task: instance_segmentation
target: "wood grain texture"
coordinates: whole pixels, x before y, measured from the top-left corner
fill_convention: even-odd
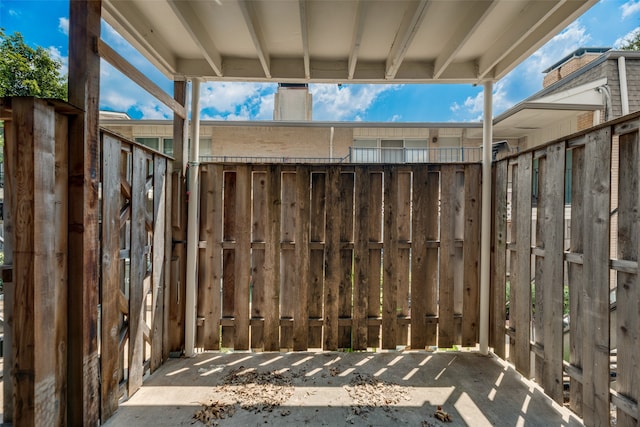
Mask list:
[[[504,360],[506,356],[505,348],[506,291],[506,268],[507,252],[506,248],[507,240],[507,183],[508,161],[504,160],[497,163],[496,168],[494,192],[495,202],[494,207],[495,211],[493,232],[494,236],[493,270],[492,291],[491,324],[491,336],[492,346],[496,355]]]
[[[297,276],[296,297],[296,304],[294,309],[293,342],[293,351],[306,351],[308,347],[309,329],[308,300],[310,277],[310,251],[309,247],[310,233],[310,170],[308,166],[298,166],[296,169],[296,199],[297,209],[296,216],[298,221],[295,236],[295,252]]]
[[[325,183],[326,173],[311,173],[311,201],[310,224],[310,242],[321,246],[317,249],[311,249],[310,254],[310,279],[308,293],[308,315],[310,319],[318,320],[322,320],[323,314],[323,294],[324,272],[324,252],[325,230],[325,201],[326,185]],[[322,348],[322,326],[309,326],[309,346],[312,348]]]
[[[368,327],[367,323],[369,280],[369,225],[368,220],[370,209],[370,178],[367,169],[362,166],[357,166],[355,172],[355,184],[356,188],[355,201],[355,232],[354,255],[354,292],[353,315],[353,350],[367,350],[367,343]]]
[[[353,229],[354,219],[354,186],[355,178],[353,173],[347,172],[340,173],[339,193],[340,213],[340,275],[338,311],[338,315],[339,319],[348,320],[352,320],[353,292],[353,279],[352,275],[353,267],[353,251],[351,247],[353,240],[354,233]],[[352,326],[339,326],[338,335],[338,344],[340,348],[352,348],[351,336]]]
[[[583,417],[590,426],[609,426],[609,250],[610,225],[609,221],[610,195],[611,136],[609,128],[603,128],[588,135],[585,147],[585,181],[583,234],[589,237],[590,243],[584,247],[584,277],[590,278],[584,284],[582,295],[584,337],[582,342],[583,348]]]
[[[382,267],[382,250],[378,248],[373,249],[369,248],[369,280],[368,301],[367,305],[368,309],[368,319],[379,319],[382,315],[381,311]],[[383,187],[383,174],[379,172],[369,174],[370,184],[370,206],[375,207],[370,210],[368,229],[369,227],[369,243],[378,243],[383,241],[382,230],[382,215]],[[380,341],[381,337],[380,326],[370,326],[368,332],[368,347],[381,347]]]
[[[291,321],[294,317],[295,308],[297,304],[296,297],[297,289],[299,282],[297,275],[297,264],[295,246],[295,239],[296,229],[299,222],[297,216],[296,183],[296,174],[291,172],[284,172],[282,176],[281,186],[282,190],[282,197],[281,214],[282,216],[280,240],[284,243],[294,243],[294,246],[288,245],[284,247],[281,252],[281,271],[280,306],[280,318],[288,320],[284,325],[281,321],[280,330],[280,348],[285,349],[293,349],[293,325]]]
[[[118,409],[120,372],[118,360],[119,356],[119,327],[121,319],[121,314],[118,303],[118,296],[120,292],[120,275],[119,271],[120,255],[120,207],[122,206],[120,170],[121,148],[119,140],[105,135],[103,139],[102,164],[102,191],[104,203],[102,205],[102,280],[101,315],[102,327],[101,350],[102,354],[101,361],[102,382],[101,387],[101,403],[102,413],[107,419]]]
[[[545,286],[547,278],[544,277],[545,265],[545,256],[532,256],[534,264],[534,268],[532,284],[532,304],[535,310],[532,310],[532,324],[533,334],[532,339],[539,348],[544,349],[545,306],[544,296],[549,285]],[[537,179],[536,185],[538,189],[536,210],[537,220],[535,223],[535,231],[532,236],[532,246],[539,248],[545,248],[545,238],[549,236],[545,232],[546,204],[552,202],[546,189],[547,169],[546,165],[547,157],[545,154],[537,159],[538,169],[537,174],[534,172],[532,179]],[[534,369],[533,376],[539,384],[543,385],[545,363],[544,356],[544,352],[533,353],[534,363]]]
[[[167,159],[154,154],[153,163],[153,217],[151,289],[151,336],[150,373],[152,373],[164,363],[162,351],[163,346],[162,342],[163,332],[164,304],[165,282],[164,278],[166,250],[165,240],[167,236],[165,232],[166,226],[166,208],[167,200],[166,196],[167,180]]]
[[[382,327],[382,349],[396,349],[398,325],[397,316],[398,264],[398,235],[397,220],[398,186],[397,167],[392,165],[384,165],[384,202],[383,253],[383,274]]]
[[[516,333],[514,362],[516,369],[526,377],[530,377],[530,338],[531,302],[531,211],[532,153],[524,153],[518,157],[517,178],[517,197],[516,201],[517,207],[517,226],[516,248],[517,254],[516,263],[512,264],[512,268],[517,271],[516,277],[511,281],[511,289],[516,291],[516,296],[512,296],[512,305],[515,309],[512,318]]]
[[[281,170],[279,165],[271,165],[268,169],[268,193],[267,216],[267,239],[265,249],[265,290],[264,294],[265,298],[264,333],[264,351],[275,351],[280,349],[279,334],[279,326],[280,314],[279,310],[280,286],[280,253],[281,249],[280,238],[281,216]]]
[[[455,239],[456,197],[456,174],[455,167],[450,165],[443,165],[441,172],[441,204],[440,231],[439,294],[438,333],[438,347],[445,348],[451,347],[455,344],[454,303],[455,258],[456,250],[454,243]]]
[[[464,261],[463,292],[462,346],[474,347],[478,341],[479,313],[480,245],[481,199],[481,167],[477,165],[466,165],[464,181],[464,224],[463,257]]]
[[[340,258],[340,203],[339,199],[340,171],[340,166],[329,166],[326,181],[326,212],[327,218],[326,222],[325,265],[324,310],[324,319],[323,350],[334,351],[338,349],[338,327],[339,293],[341,265]]]
[[[251,296],[251,317],[252,321],[251,332],[251,349],[262,349],[264,346],[263,325],[265,310],[265,248],[255,246],[252,249],[252,265],[251,288],[250,292]],[[252,179],[253,183],[252,202],[253,206],[252,239],[252,243],[265,242],[268,227],[267,220],[268,190],[268,177],[266,172],[254,172]]]
[[[237,166],[236,211],[236,224],[237,228],[236,241],[235,276],[234,327],[234,350],[249,350],[249,296],[251,261],[251,169],[250,165]]]
[[[71,120],[69,140],[69,223],[68,256],[78,266],[69,269],[69,282],[68,305],[69,309],[68,364],[76,368],[69,371],[67,392],[68,400],[67,412],[69,425],[96,425],[100,420],[98,331],[99,247],[98,196],[99,162],[98,130],[99,112],[100,59],[95,50],[95,41],[100,39],[101,1],[96,1],[70,2],[69,27],[69,103],[86,112]]]
[[[412,176],[409,171],[404,171],[398,174],[398,189],[397,210],[398,243],[408,247],[398,248],[397,257],[397,305],[396,314],[399,319],[410,319],[410,269],[411,253],[410,243],[412,239],[411,232],[411,214]],[[397,325],[397,345],[407,346],[409,342],[409,324],[403,322]]]

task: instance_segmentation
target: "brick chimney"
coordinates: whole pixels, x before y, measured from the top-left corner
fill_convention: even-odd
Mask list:
[[[565,57],[547,69],[543,71],[545,74],[543,81],[543,89],[558,81],[581,68],[600,56],[611,48],[580,48]]]

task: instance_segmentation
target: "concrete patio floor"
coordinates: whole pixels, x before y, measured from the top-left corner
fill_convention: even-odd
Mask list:
[[[171,359],[146,380],[142,388],[119,408],[115,415],[105,424],[110,427],[123,426],[176,426],[205,425],[193,418],[197,410],[217,400],[222,406],[235,408],[233,415],[216,421],[219,426],[249,426],[276,425],[299,426],[382,426],[397,425],[427,427],[448,426],[582,426],[582,421],[568,410],[552,402],[537,385],[524,379],[508,365],[496,358],[472,352],[445,352],[405,351],[404,352],[350,353],[339,352],[263,353],[236,352],[226,353],[205,352],[191,358]],[[287,376],[289,394],[281,405],[269,409],[248,410],[240,407],[232,393],[237,385],[229,384],[229,379],[247,372],[276,373]],[[381,406],[375,406],[376,396],[372,394],[369,408],[353,398],[354,379],[364,377],[374,381],[378,391],[402,390],[400,399]],[[452,417],[452,422],[444,423],[433,417],[438,405]],[[264,387],[259,385],[252,388],[259,393]]]

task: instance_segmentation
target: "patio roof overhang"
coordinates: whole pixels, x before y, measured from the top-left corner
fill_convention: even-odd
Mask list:
[[[197,78],[205,80],[246,81],[360,83],[473,83],[498,80],[594,4],[598,0],[346,0],[207,0],[195,1],[173,0],[104,0],[102,13],[105,20],[130,42],[168,77],[174,80]]]

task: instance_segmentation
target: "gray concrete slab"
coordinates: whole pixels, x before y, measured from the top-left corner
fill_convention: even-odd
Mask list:
[[[143,387],[119,408],[116,414],[107,422],[106,426],[149,426],[158,427],[204,425],[192,418],[197,410],[216,400],[220,407],[234,407],[233,416],[216,421],[221,426],[252,426],[275,425],[300,426],[378,426],[401,425],[425,427],[448,426],[583,426],[582,421],[567,409],[551,402],[537,385],[524,379],[508,365],[494,357],[468,352],[440,352],[406,351],[402,352],[351,353],[334,352],[322,353],[303,352],[299,353],[202,353],[192,358],[172,359],[146,380]],[[266,374],[275,373],[286,379],[288,386],[279,388],[287,393],[282,404],[270,409],[245,410],[236,401],[240,387],[252,387],[253,396],[275,391],[264,385],[239,386],[237,380],[250,372]],[[370,394],[371,407],[363,406],[362,395],[355,394],[358,378],[367,378],[374,384],[357,390]],[[452,422],[444,423],[433,417],[438,405],[452,416]],[[389,395],[389,404],[380,405],[380,393]],[[236,379],[236,384],[230,384],[230,378]]]

